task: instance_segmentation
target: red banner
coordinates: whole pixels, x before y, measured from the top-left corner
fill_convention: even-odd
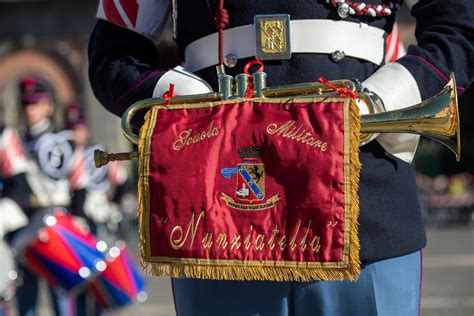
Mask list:
[[[304,281],[346,279],[356,279],[360,271],[359,248],[357,233],[358,199],[357,194],[360,166],[358,158],[359,130],[359,116],[357,107],[350,99],[340,98],[320,99],[302,97],[282,100],[260,99],[155,107],[147,115],[146,123],[141,131],[140,152],[140,214],[142,253],[144,264],[151,264],[153,274],[210,279]]]

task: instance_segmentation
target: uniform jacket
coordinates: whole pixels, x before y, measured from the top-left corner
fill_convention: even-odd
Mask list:
[[[70,170],[68,175],[72,196],[70,210],[73,214],[86,218],[92,221],[90,226],[94,225],[93,221],[103,223],[109,221],[112,213],[115,209],[111,203],[119,203],[126,191],[127,171],[116,161],[100,168],[96,168],[94,164],[94,151],[98,149],[105,150],[105,146],[97,144],[90,144],[84,147],[80,146],[75,147]],[[113,198],[109,195],[114,192]]]
[[[26,174],[28,184],[36,198],[36,207],[68,206],[70,202],[70,188],[67,176],[70,169],[70,163],[73,151],[72,145],[65,132],[55,132],[50,121],[39,128],[33,134],[31,128],[23,137],[23,146],[25,150],[27,159]]]
[[[395,67],[412,81],[419,99],[423,100],[437,93],[446,83],[451,71],[455,73],[460,92],[472,82],[474,27],[474,7],[470,0],[421,0],[412,9],[412,14],[416,20],[416,37],[419,45],[408,47],[407,55],[388,67],[376,65],[370,62],[349,57],[335,63],[327,54],[294,54],[290,60],[265,62],[265,71],[268,75],[268,85],[280,85],[315,81],[320,75],[330,79],[353,79],[370,82],[378,92],[390,91],[381,97],[393,101],[402,98],[404,81],[391,73]],[[385,151],[381,139],[361,147],[360,206],[359,228],[361,247],[361,259],[366,262],[403,255],[424,248],[426,241],[412,165]],[[162,68],[154,43],[142,35],[99,19],[91,36],[89,50],[90,66],[89,71],[91,83],[96,96],[108,110],[120,116],[128,106],[137,101],[152,96],[156,83],[167,70]],[[290,14],[292,20],[307,19],[321,19],[342,20],[334,9],[324,0],[295,1],[279,0],[266,1],[228,0],[225,5],[230,17],[228,28],[251,24],[255,15],[282,13]],[[216,31],[213,16],[218,0],[203,0],[189,1],[179,0],[178,5],[177,40],[179,58],[183,59],[185,47],[191,42]],[[387,33],[391,32],[395,18],[395,9],[392,14],[385,16],[367,16],[351,15],[343,20],[381,28]],[[195,73],[217,89],[217,81],[214,67],[209,67]],[[239,60],[237,66],[226,71],[232,75],[242,73],[247,60]],[[394,1],[368,0],[367,4],[387,4]],[[317,34],[308,34],[308,40],[317,40]],[[162,4],[163,11],[169,10],[169,6]]]

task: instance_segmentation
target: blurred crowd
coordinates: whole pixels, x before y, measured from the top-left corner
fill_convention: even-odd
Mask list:
[[[421,173],[417,173],[417,180],[420,196],[420,201],[422,205],[427,224],[441,225],[448,224],[470,224],[474,223],[474,187],[473,174],[466,172],[447,175],[445,174],[440,174],[433,177],[426,176]]]
[[[92,143],[84,109],[79,103],[72,103],[67,106],[64,120],[66,128],[58,129],[52,119],[56,106],[54,93],[50,83],[44,78],[33,74],[21,78],[18,83],[20,114],[23,123],[21,130],[6,126],[0,126],[0,259],[0,316],[6,315],[15,309],[20,316],[35,315],[38,308],[39,281],[45,280],[50,294],[51,310],[56,315],[102,315],[105,311],[123,307],[137,301],[143,301],[147,297],[144,280],[123,239],[130,239],[129,233],[135,231],[137,216],[137,203],[135,193],[131,191],[130,178],[125,167],[116,162],[97,169],[94,163],[94,150],[105,150],[105,146]]]

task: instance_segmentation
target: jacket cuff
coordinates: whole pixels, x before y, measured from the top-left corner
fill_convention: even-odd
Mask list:
[[[420,93],[417,82],[411,73],[403,66],[397,62],[393,62],[385,65],[378,70],[363,82],[363,86],[374,92],[380,96],[384,103],[386,110],[390,111],[408,107],[420,103],[422,99]],[[418,143],[420,135],[401,133],[383,133],[378,136],[377,140],[384,149],[391,154],[404,161],[411,163],[413,159]]]

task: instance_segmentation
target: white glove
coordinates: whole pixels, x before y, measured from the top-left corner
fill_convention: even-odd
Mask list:
[[[415,79],[412,75],[405,67],[398,63],[394,62],[385,65],[379,69],[362,83],[362,85],[377,94],[383,101],[387,111],[395,110],[408,107],[417,104],[421,102],[421,97],[417,83]],[[403,133],[382,133],[376,139],[386,151],[399,158],[409,163],[413,160],[420,136],[419,135]]]
[[[96,223],[105,223],[109,221],[113,211],[110,203],[106,194],[101,192],[88,192],[84,204],[84,213],[91,219]]]
[[[162,97],[164,93],[169,90],[170,84],[174,84],[174,93],[177,95],[189,95],[207,93],[213,91],[210,85],[205,81],[201,78],[179,66],[178,66],[165,73],[158,81],[153,93],[153,97],[156,98]]]
[[[8,198],[2,198],[0,201],[0,241],[6,233],[16,230],[28,224],[28,219],[16,202]]]
[[[359,111],[360,115],[365,115],[371,113],[369,109],[369,107],[365,101],[361,99],[356,99],[355,101],[359,108]]]

